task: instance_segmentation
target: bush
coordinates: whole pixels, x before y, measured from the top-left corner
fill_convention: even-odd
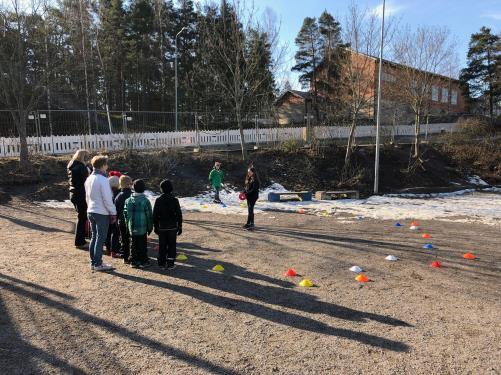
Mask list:
[[[287,153],[296,152],[300,151],[303,145],[303,142],[301,141],[290,139],[292,140],[288,140],[281,143],[280,148],[282,151]]]

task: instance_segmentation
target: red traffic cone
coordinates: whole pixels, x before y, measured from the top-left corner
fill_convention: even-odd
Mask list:
[[[434,261],[431,263],[431,267],[435,268],[439,268],[441,267],[441,263],[438,261]]]
[[[293,277],[297,276],[297,274],[295,270],[291,268],[290,268],[285,272],[285,276]]]
[[[431,238],[431,235],[428,233],[424,233],[423,235],[422,233],[422,238],[427,239]]]

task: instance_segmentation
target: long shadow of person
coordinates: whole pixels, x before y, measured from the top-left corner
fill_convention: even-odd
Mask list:
[[[134,275],[125,274],[114,271],[109,273],[110,276],[119,277],[123,279],[161,288],[185,295],[214,306],[254,316],[277,324],[284,325],[294,328],[326,335],[330,335],[350,339],[372,346],[399,352],[405,352],[409,350],[408,345],[399,341],[389,339],[344,328],[336,328],[311,318],[290,312],[279,310],[263,305],[239,299],[209,293],[198,289],[176,284]],[[219,275],[205,275],[217,279]]]

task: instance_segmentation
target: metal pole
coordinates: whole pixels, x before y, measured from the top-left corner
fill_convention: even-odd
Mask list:
[[[383,0],[382,18],[381,31],[381,39],[379,59],[378,85],[377,90],[377,106],[376,129],[376,144],[375,167],[374,192],[374,194],[378,194],[379,188],[379,168],[380,146],[380,118],[381,96],[382,67],[383,59],[384,30],[385,3],[385,0]]]
[[[177,41],[178,37],[186,28],[187,27],[183,27],[176,35],[175,40],[175,130],[177,133],[178,129],[178,81],[177,64],[178,60]]]

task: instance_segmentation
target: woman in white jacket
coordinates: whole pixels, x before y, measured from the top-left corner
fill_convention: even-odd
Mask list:
[[[113,196],[106,172],[108,168],[108,156],[98,155],[92,159],[93,173],[86,179],[85,184],[86,200],[88,208],[87,213],[91,226],[92,234],[89,251],[91,262],[91,269],[94,271],[107,271],[113,269],[112,265],[104,264],[102,260],[103,247],[106,240],[109,226],[116,221],[116,209],[113,200]]]

